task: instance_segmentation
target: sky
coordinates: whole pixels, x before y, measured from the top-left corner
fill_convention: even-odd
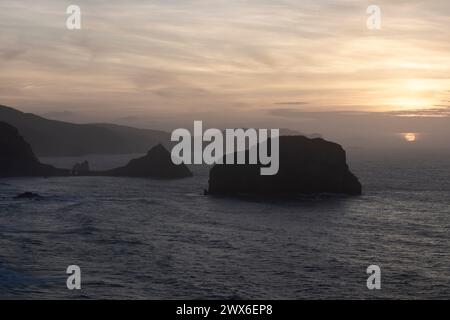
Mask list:
[[[192,120],[204,120],[210,127],[227,128],[244,127],[288,128],[310,133],[316,132],[349,146],[405,146],[416,145],[449,148],[450,120],[450,0],[397,0],[393,1],[315,0],[89,0],[0,0],[0,104],[61,120],[77,122],[111,122],[146,128],[169,129],[192,126]],[[78,5],[81,9],[82,30],[67,30],[66,25],[68,5]],[[381,30],[372,30],[367,27],[367,6],[376,4],[381,10]],[[414,143],[405,139],[405,133],[415,133]]]

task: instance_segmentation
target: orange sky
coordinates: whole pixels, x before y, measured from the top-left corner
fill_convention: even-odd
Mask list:
[[[408,111],[405,115],[416,115],[418,108],[432,110],[424,116],[448,116],[450,93],[450,4],[448,0],[424,1],[420,0],[376,1],[382,11],[382,30],[368,30],[366,26],[368,1],[233,0],[127,1],[74,1],[46,0],[33,2],[21,0],[3,0],[0,4],[0,103],[27,111],[55,115],[71,115],[80,121],[112,121],[141,126],[169,126],[188,118],[207,119],[227,125],[247,118],[270,124],[277,110],[293,112],[341,111],[364,112]],[[82,30],[70,31],[65,28],[66,7],[74,2],[82,8]]]

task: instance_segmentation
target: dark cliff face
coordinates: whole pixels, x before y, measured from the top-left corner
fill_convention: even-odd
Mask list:
[[[146,156],[136,159],[131,160],[126,166],[110,170],[102,173],[102,175],[113,176],[144,177],[163,179],[175,179],[191,177],[192,174],[188,167],[184,164],[178,165],[173,164],[170,152],[160,144],[149,150]]]
[[[57,169],[49,165],[41,164],[34,154],[29,144],[25,141],[16,128],[4,122],[0,122],[0,177],[29,176],[52,176],[65,175],[69,173],[65,170]]]
[[[340,145],[326,141],[320,138],[310,139],[303,136],[282,136],[280,140],[280,164],[278,174],[271,176],[260,176],[260,165],[216,165],[210,170],[209,189],[209,194],[261,194],[265,195],[294,194],[334,193],[354,195],[359,195],[362,191],[362,186],[356,177],[350,171],[346,162],[346,153]]]

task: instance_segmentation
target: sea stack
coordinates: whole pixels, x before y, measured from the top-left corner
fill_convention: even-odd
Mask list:
[[[327,193],[353,195],[361,195],[362,187],[357,177],[350,171],[346,161],[346,153],[340,145],[318,138],[311,139],[303,136],[281,136],[279,141],[280,145],[279,161],[279,170],[276,175],[266,176],[260,174],[261,164],[217,164],[210,170],[208,195],[238,195],[242,194],[261,195],[282,195]]]
[[[170,152],[161,144],[154,147],[143,157],[131,160],[126,166],[102,172],[102,175],[109,176],[116,176],[139,177],[147,178],[168,179],[178,179],[191,177],[192,173],[187,166],[183,164],[179,165],[175,165],[172,161]]]
[[[72,169],[72,175],[87,175],[90,173],[90,169],[89,162],[87,161],[83,161],[85,162],[77,163],[75,164]]]
[[[0,122],[0,177],[17,177],[40,176],[61,176],[69,174],[68,170],[58,169],[51,166],[40,163],[39,161],[33,152],[31,146],[25,141],[16,128],[4,122]]]

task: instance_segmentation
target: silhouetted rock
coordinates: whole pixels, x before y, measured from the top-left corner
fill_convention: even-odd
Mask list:
[[[41,198],[43,197],[38,194],[30,192],[24,192],[26,193],[22,193],[16,196],[15,199],[43,199]]]
[[[4,122],[0,122],[0,177],[31,176],[56,176],[68,174],[68,170],[57,169],[49,165],[41,164],[34,154],[30,146],[22,137],[16,128]]]
[[[188,167],[184,164],[178,165],[173,164],[170,152],[160,144],[151,149],[146,156],[136,159],[131,160],[126,166],[103,172],[102,175],[111,176],[145,177],[163,179],[176,179],[189,177],[193,176]]]
[[[322,138],[324,137],[319,133],[311,133],[313,134],[308,134],[307,137],[311,139]]]
[[[72,174],[75,175],[84,175],[90,172],[90,168],[89,163],[88,161],[84,161],[84,162],[75,164],[72,169]]]
[[[318,138],[312,139],[302,136],[282,136],[280,140],[280,164],[278,174],[271,176],[260,176],[260,165],[237,165],[220,164],[216,165],[210,170],[209,187],[208,194],[226,194],[230,195],[245,194],[258,194],[269,195],[292,194],[337,193],[341,194],[358,195],[362,193],[362,186],[356,177],[350,171],[346,162],[346,153],[340,145]]]

